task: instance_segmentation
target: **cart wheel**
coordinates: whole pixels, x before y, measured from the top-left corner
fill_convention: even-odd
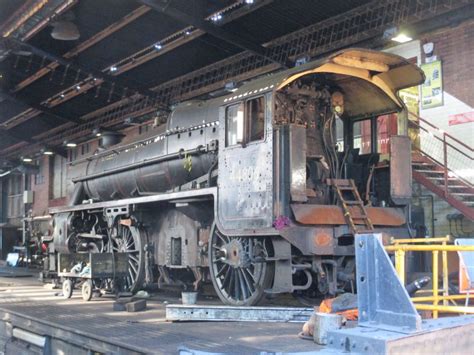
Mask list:
[[[72,298],[71,297],[73,293],[73,284],[71,280],[69,279],[67,279],[63,281],[62,285],[63,297],[66,299]]]
[[[87,280],[83,283],[82,288],[82,297],[84,301],[90,301],[92,297],[93,291],[92,280]]]

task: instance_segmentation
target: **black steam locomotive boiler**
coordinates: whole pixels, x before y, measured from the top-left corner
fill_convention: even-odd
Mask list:
[[[73,163],[70,170],[75,186],[69,205],[50,209],[53,218],[52,247],[59,253],[104,252],[124,252],[129,254],[128,286],[131,291],[139,290],[144,284],[173,285],[199,288],[202,283],[212,283],[217,294],[224,303],[235,305],[255,305],[267,294],[293,293],[306,298],[335,293],[352,285],[354,276],[354,234],[363,230],[385,232],[392,236],[406,236],[408,232],[407,209],[411,193],[410,141],[406,133],[407,118],[404,105],[397,95],[398,90],[423,83],[424,75],[418,68],[399,56],[366,50],[347,49],[318,62],[313,62],[249,82],[228,95],[204,101],[185,102],[177,106],[169,116],[166,127],[156,127],[143,139],[126,144],[122,143]],[[361,120],[397,112],[398,134],[390,138],[391,155],[382,159],[376,148],[376,128],[371,128],[370,152],[362,151],[353,125]]]

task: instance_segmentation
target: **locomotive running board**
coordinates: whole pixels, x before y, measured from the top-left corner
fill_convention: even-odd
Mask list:
[[[186,198],[187,199],[194,197],[211,196],[217,197],[217,187],[209,187],[207,188],[195,189],[168,193],[164,193],[148,196],[143,196],[118,200],[109,201],[93,203],[86,203],[73,206],[54,207],[49,209],[49,214],[54,214],[66,212],[101,209],[106,208],[111,208],[119,206],[128,205],[157,202],[162,201],[178,200]]]
[[[223,321],[246,322],[286,322],[303,323],[307,321],[314,312],[313,308],[268,307],[243,307],[200,305],[184,305],[172,304],[166,306],[166,321]]]

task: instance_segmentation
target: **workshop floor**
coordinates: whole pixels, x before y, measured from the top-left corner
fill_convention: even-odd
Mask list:
[[[181,303],[177,294],[157,292],[147,301],[148,306],[146,311],[134,313],[112,311],[113,298],[94,298],[89,302],[84,302],[81,297],[80,290],[76,290],[71,299],[66,300],[61,297],[61,289],[51,289],[51,285],[39,282],[35,272],[0,268],[0,309],[14,313],[27,315],[47,322],[60,328],[67,327],[97,338],[103,337],[121,343],[132,345],[149,353],[164,354],[177,354],[179,347],[210,352],[220,352],[246,354],[262,352],[315,352],[322,349],[312,341],[299,339],[297,335],[303,325],[299,323],[260,323],[238,322],[197,322],[175,323],[165,322],[165,304]],[[289,305],[300,306],[291,299],[282,298],[270,301],[272,305],[288,306]],[[216,299],[208,297],[199,300],[197,304],[220,304]]]

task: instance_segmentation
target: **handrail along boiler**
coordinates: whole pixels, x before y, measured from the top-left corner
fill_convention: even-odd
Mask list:
[[[254,305],[266,294],[292,292],[307,300],[325,294],[333,294],[351,286],[354,275],[354,231],[344,215],[349,212],[342,208],[330,181],[352,179],[363,198],[367,215],[376,231],[406,236],[407,224],[405,211],[411,192],[410,144],[406,132],[405,108],[397,95],[398,90],[420,84],[425,77],[418,68],[399,56],[361,49],[347,49],[320,61],[307,64],[246,83],[231,94],[205,101],[184,102],[175,108],[168,119],[166,130],[158,127],[145,139],[127,144],[121,144],[72,164],[70,171],[75,187],[68,206],[53,208],[53,250],[63,253],[94,252],[125,252],[129,254],[128,286],[133,291],[140,289],[144,283],[158,282],[160,286],[167,284],[198,288],[203,282],[212,282],[216,292],[223,302],[235,305]],[[362,154],[354,145],[353,124],[359,120],[399,112],[398,121],[399,135],[391,138],[391,159],[382,165],[374,147],[369,154]],[[338,142],[336,133],[343,126],[343,139]],[[372,134],[372,148],[377,145]]]

